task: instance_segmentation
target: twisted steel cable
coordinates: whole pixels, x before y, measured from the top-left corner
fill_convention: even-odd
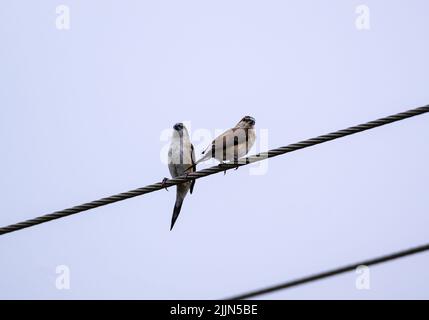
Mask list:
[[[188,181],[200,178],[239,167],[266,159],[284,154],[305,148],[371,129],[419,115],[429,112],[429,105],[414,109],[348,128],[323,135],[286,146],[240,159],[238,162],[222,164],[168,180],[163,183],[159,182],[154,184],[97,200],[52,213],[0,228],[0,235],[9,233],[43,223],[75,214],[92,209],[145,194],[153,192]]]
[[[280,290],[289,288],[301,285],[307,283],[319,280],[351,271],[355,270],[359,266],[367,266],[379,264],[387,262],[396,259],[412,255],[423,252],[429,250],[429,244],[423,245],[400,251],[386,255],[371,259],[348,265],[327,271],[294,280],[277,285],[253,291],[239,295],[226,299],[227,300],[237,300],[246,299],[273,292]]]

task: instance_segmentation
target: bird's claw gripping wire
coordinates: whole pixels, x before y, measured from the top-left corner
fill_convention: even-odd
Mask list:
[[[234,160],[234,164],[236,164],[236,166],[234,170],[236,171],[236,169],[237,171],[240,166],[238,163],[238,158],[235,158]]]
[[[164,178],[161,183],[162,188],[163,188],[167,191],[169,191],[167,187],[165,185],[168,180],[168,178],[164,177]]]
[[[223,168],[221,167],[226,163],[224,162],[220,162],[218,165],[219,168]],[[226,171],[227,171],[225,168],[224,173],[224,177],[226,175]]]
[[[227,165],[232,163],[233,162],[224,163],[226,162],[222,162],[218,164],[218,167],[222,168],[223,165]],[[238,161],[239,160],[234,160],[234,162],[236,165],[235,169],[233,170],[239,170],[237,169],[241,166],[237,163]],[[226,175],[227,169],[224,170],[224,175]]]

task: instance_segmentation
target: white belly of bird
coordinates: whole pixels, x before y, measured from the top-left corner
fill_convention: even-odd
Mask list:
[[[169,154],[170,152],[171,156],[169,164],[180,165],[184,165],[185,169],[192,165],[191,151],[186,149],[187,148],[183,148],[182,157],[181,156],[180,148],[180,144],[174,144],[171,148]]]

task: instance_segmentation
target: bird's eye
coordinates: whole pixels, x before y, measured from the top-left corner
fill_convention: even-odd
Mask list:
[[[250,116],[246,116],[244,119],[245,122],[251,124],[249,125],[253,125],[255,124],[255,120],[254,118]]]
[[[179,123],[175,124],[173,128],[176,130],[182,130],[183,128],[183,124],[182,123]]]

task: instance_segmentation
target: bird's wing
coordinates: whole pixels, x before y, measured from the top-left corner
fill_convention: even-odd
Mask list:
[[[211,151],[214,145],[215,147],[216,153],[224,148],[228,149],[234,147],[235,139],[236,137],[238,140],[238,145],[240,145],[246,143],[246,136],[248,135],[248,131],[244,129],[235,127],[226,131],[220,135],[214,140],[212,142],[209,146],[203,153],[211,152]],[[244,130],[241,132],[237,130],[239,130]],[[225,140],[225,146],[224,145],[224,138]]]
[[[191,172],[195,172],[196,170],[196,166],[195,162],[196,162],[195,156],[195,152],[193,144],[191,142],[191,155],[192,167],[189,168]],[[195,185],[195,181],[197,180],[193,179],[195,180],[191,180],[190,191],[191,195],[192,193]]]
[[[223,148],[223,144],[224,136],[226,139],[226,148],[230,147],[234,145],[234,141],[233,137],[235,128],[231,128],[233,129],[229,129],[214,139],[206,149],[201,153],[205,154],[211,151],[214,145],[217,150]]]

